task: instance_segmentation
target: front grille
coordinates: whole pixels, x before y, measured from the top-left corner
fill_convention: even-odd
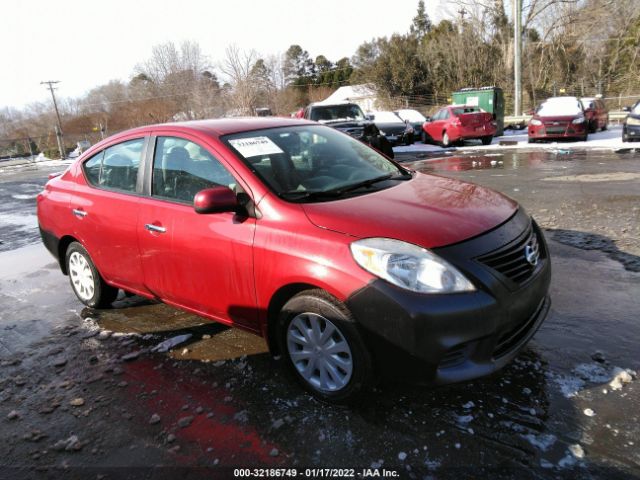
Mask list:
[[[518,284],[521,284],[528,280],[536,269],[537,265],[544,255],[542,243],[531,223],[526,231],[519,237],[509,244],[491,253],[477,258],[480,262],[493,269]],[[535,249],[538,253],[538,257],[537,261],[532,263],[527,260],[527,254],[531,254]]]
[[[532,315],[528,318],[514,326],[500,335],[493,352],[493,358],[496,359],[501,357],[511,352],[521,344],[534,326],[544,307],[546,300],[543,300]]]
[[[356,128],[351,128],[339,129],[353,137],[358,139],[362,137],[365,130],[361,127],[354,127]]]
[[[468,344],[464,343],[456,346],[452,348],[445,354],[440,363],[438,368],[449,368],[457,366],[465,362],[467,355],[467,350]]]

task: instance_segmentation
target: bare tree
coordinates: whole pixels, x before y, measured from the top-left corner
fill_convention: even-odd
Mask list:
[[[236,45],[229,45],[225,51],[225,58],[220,66],[220,70],[226,78],[231,87],[230,96],[230,103],[236,114],[243,115],[251,115],[256,106],[259,90],[259,85],[254,73],[253,67],[258,59],[256,50],[243,51]]]

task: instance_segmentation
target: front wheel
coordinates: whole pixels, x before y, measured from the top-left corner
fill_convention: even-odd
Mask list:
[[[491,136],[486,136],[481,138],[482,144],[483,145],[490,145],[493,139],[493,136],[489,135]]]
[[[323,290],[310,290],[299,293],[287,302],[280,313],[279,320],[281,349],[297,380],[315,396],[322,400],[337,403],[345,403],[352,400],[371,383],[373,376],[372,359],[346,306]]]
[[[106,283],[97,270],[85,248],[79,242],[72,242],[69,246],[66,253],[66,266],[72,288],[77,297],[81,302],[90,307],[95,308],[107,307],[115,300],[118,294],[118,289],[112,287]]]
[[[421,134],[421,140],[423,144],[428,144],[429,142],[429,140],[426,132],[424,131],[422,131]]]

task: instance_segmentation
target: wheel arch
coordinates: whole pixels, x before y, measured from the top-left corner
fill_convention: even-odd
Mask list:
[[[324,290],[322,287],[308,283],[301,282],[288,284],[281,287],[271,296],[267,310],[266,334],[265,337],[267,341],[269,349],[272,355],[276,356],[281,354],[278,339],[278,316],[283,306],[292,298],[299,293],[308,290],[312,290],[319,289]]]
[[[58,259],[61,270],[64,275],[68,275],[68,270],[66,264],[66,253],[68,248],[71,243],[76,242],[81,243],[77,239],[70,235],[64,235],[60,240],[58,246]]]

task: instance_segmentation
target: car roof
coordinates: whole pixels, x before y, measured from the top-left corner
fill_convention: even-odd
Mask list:
[[[149,125],[132,129],[122,133],[126,133],[147,132],[158,129],[172,129],[186,131],[196,131],[210,135],[219,136],[247,131],[299,125],[317,125],[317,123],[301,119],[286,117],[239,117],[235,118],[227,118],[200,120]]]

